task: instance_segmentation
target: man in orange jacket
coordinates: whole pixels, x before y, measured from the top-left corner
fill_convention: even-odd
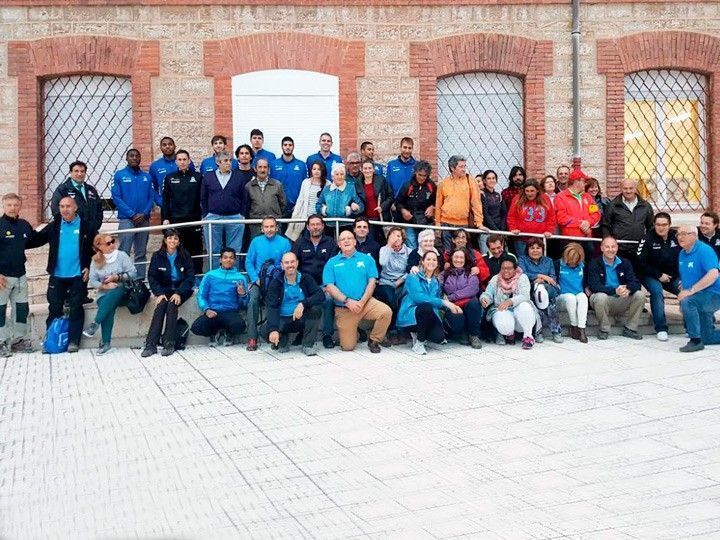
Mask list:
[[[483,215],[480,195],[477,184],[466,172],[466,160],[463,156],[455,155],[448,159],[448,165],[450,172],[449,176],[440,181],[437,188],[435,211],[435,223],[439,225],[446,225],[466,228],[471,227],[483,228]],[[443,231],[443,248],[448,252],[452,247],[452,235],[450,231]]]
[[[556,219],[561,235],[590,238],[592,234],[592,227],[598,224],[601,218],[600,208],[591,195],[585,192],[585,181],[588,177],[577,167],[570,174],[568,180],[568,188],[560,192],[554,199]],[[587,254],[588,250],[592,252],[589,242],[583,242]]]

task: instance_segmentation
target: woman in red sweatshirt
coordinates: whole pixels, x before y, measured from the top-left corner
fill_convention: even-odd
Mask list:
[[[556,226],[556,220],[553,204],[549,197],[540,191],[539,183],[534,178],[530,178],[525,181],[519,194],[514,197],[508,209],[507,221],[509,231],[515,234],[528,233],[543,234],[547,237],[552,235]],[[525,254],[526,237],[514,241],[515,251],[517,255]]]

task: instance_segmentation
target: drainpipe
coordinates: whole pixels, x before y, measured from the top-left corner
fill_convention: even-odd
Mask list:
[[[572,77],[573,121],[572,141],[573,147],[573,168],[579,168],[581,164],[580,147],[580,85],[579,80],[580,58],[580,17],[579,13],[580,5],[580,0],[572,0],[572,29],[571,33],[572,41]]]

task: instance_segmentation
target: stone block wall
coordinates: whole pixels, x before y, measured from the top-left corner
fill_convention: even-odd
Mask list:
[[[255,0],[249,5],[167,5],[143,5],[132,0],[119,7],[102,0],[95,6],[72,6],[61,0],[44,0],[44,6],[24,0],[8,0],[0,10],[0,171],[0,191],[19,190],[30,197],[26,205],[37,220],[40,194],[37,102],[37,78],[70,71],[72,62],[80,63],[77,71],[96,69],[118,73],[122,67],[132,79],[134,98],[134,143],[143,150],[145,164],[159,152],[159,137],[169,134],[196,156],[205,155],[214,132],[231,133],[229,78],[241,72],[278,67],[326,69],[341,79],[341,153],[365,139],[374,141],[377,155],[383,162],[396,156],[401,136],[414,137],[417,155],[434,161],[434,77],[484,67],[522,76],[525,83],[526,154],[529,173],[539,175],[572,158],[572,132],[570,6],[546,1],[508,4],[473,0],[470,5],[450,6],[427,0],[417,5],[363,1],[369,5],[331,6],[308,0],[300,5],[271,5]],[[720,38],[720,3],[650,1],[639,3],[590,0],[581,7],[581,149],[584,169],[603,180],[617,178],[617,167],[607,155],[618,148],[607,143],[608,133],[617,139],[617,109],[607,105],[617,94],[617,86],[608,90],[607,79],[619,80],[600,53],[605,43],[642,33],[673,32]],[[692,54],[706,57],[696,65],[712,78],[717,60],[701,39]],[[716,178],[720,164],[712,160],[713,206],[720,206]],[[659,59],[663,39],[649,42],[648,56]],[[651,61],[632,64],[621,57],[619,65],[652,65]],[[663,61],[675,62],[677,58],[665,55]],[[682,48],[672,54],[684,56]]]

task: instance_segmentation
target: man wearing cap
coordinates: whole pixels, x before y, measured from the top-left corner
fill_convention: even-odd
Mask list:
[[[600,222],[601,214],[599,206],[590,194],[585,192],[585,181],[588,177],[578,168],[569,174],[568,188],[557,194],[554,200],[556,219],[561,235],[590,238],[592,234],[592,228]],[[590,242],[583,242],[587,260],[592,259],[592,247]]]

